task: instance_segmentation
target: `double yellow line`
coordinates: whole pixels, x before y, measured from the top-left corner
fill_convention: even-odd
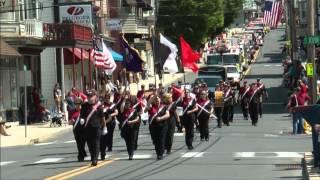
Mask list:
[[[89,164],[85,166],[69,171],[53,176],[45,178],[44,180],[64,180],[69,179],[71,178],[79,175],[96,169],[108,164],[112,163],[115,160],[108,160],[106,161],[101,162],[96,166],[91,166],[91,164]]]

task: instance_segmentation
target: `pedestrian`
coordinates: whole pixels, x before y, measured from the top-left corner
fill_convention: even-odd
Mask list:
[[[180,125],[180,119],[176,111],[177,106],[177,102],[180,102],[178,101],[173,101],[172,96],[171,94],[167,93],[166,93],[163,98],[164,104],[168,105],[167,106],[167,108],[170,114],[170,117],[168,121],[167,120],[168,126],[168,130],[166,136],[165,145],[166,153],[169,154],[171,153],[172,146],[176,123],[179,123]]]
[[[265,98],[267,101],[268,97],[268,93],[267,93],[265,85],[262,83],[260,78],[258,78],[256,82],[256,85],[259,90],[262,93],[257,94],[259,95],[258,110],[260,117],[261,118],[262,118],[263,112],[263,102]]]
[[[82,103],[82,99],[81,98],[77,98],[74,100],[75,108],[71,110],[70,109],[69,123],[73,125],[73,132],[77,146],[78,154],[78,161],[80,162],[84,161],[84,159],[87,155],[85,149],[86,138],[85,133],[84,120],[82,119],[81,121],[80,116]]]
[[[185,139],[186,145],[187,145],[189,150],[192,150],[193,148],[192,141],[193,143],[194,133],[194,122],[196,118],[195,116],[195,112],[198,111],[198,106],[197,108],[195,99],[190,96],[190,91],[189,89],[185,89],[185,93],[182,102],[183,111],[182,116],[182,123],[185,128]]]
[[[125,97],[125,98],[121,105],[119,117],[120,124],[121,130],[121,137],[124,138],[126,144],[127,150],[129,156],[129,160],[133,160],[133,157],[135,145],[135,135],[138,134],[134,131],[137,131],[137,127],[136,127],[140,120],[136,111],[133,107],[132,104],[131,100],[127,97]]]
[[[261,91],[256,85],[257,84],[253,83],[251,85],[250,83],[250,88],[248,92],[248,93],[244,96],[250,100],[248,100],[249,108],[249,112],[251,121],[253,126],[257,126],[258,120],[258,116],[259,112],[258,107],[259,99]]]
[[[61,104],[62,98],[62,94],[59,83],[56,83],[53,90],[53,94],[56,107],[58,110],[58,112],[61,111]]]
[[[243,114],[244,119],[247,120],[248,120],[248,98],[246,96],[247,93],[249,92],[250,88],[248,85],[247,81],[246,80],[243,82],[243,86],[241,87],[240,88],[238,96],[238,102],[240,102],[241,109]]]
[[[222,127],[222,116],[224,105],[224,93],[221,89],[221,85],[217,85],[215,89],[214,96],[214,111],[217,118],[217,125],[218,123],[217,127],[220,128]]]
[[[112,103],[111,98],[111,94],[109,93],[107,93],[104,98],[103,110],[105,118],[105,125],[107,128],[107,134],[101,136],[100,147],[100,152],[101,160],[104,160],[105,158],[106,152],[106,148],[108,148],[107,150],[108,152],[112,152],[113,144],[113,137],[114,131],[116,124],[115,119],[118,114],[118,109],[117,111],[115,103]]]
[[[168,120],[170,116],[169,112],[164,104],[161,103],[161,100],[159,96],[155,95],[148,101],[148,102],[147,106],[145,110],[149,115],[149,128],[153,144],[154,144],[157,156],[158,161],[159,160],[163,159],[164,148],[166,135],[167,134],[168,126],[167,120]]]
[[[209,127],[208,129],[210,115],[213,113],[213,105],[209,99],[208,100],[208,95],[207,91],[203,90],[200,93],[200,97],[197,101],[197,105],[199,108],[197,112],[197,118],[199,122],[199,126],[200,136],[201,141],[205,141],[204,140],[208,141],[209,139]]]
[[[98,157],[100,149],[100,143],[101,129],[105,127],[105,118],[103,110],[103,107],[97,96],[96,90],[92,89],[87,92],[88,102],[84,103],[81,110],[80,117],[85,123],[85,130],[86,138],[91,157],[92,166],[96,166],[98,161]]]

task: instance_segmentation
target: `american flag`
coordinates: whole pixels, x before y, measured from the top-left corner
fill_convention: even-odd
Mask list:
[[[93,61],[96,67],[99,68],[104,69],[107,74],[111,74],[116,68],[116,64],[109,49],[107,47],[103,41],[103,39],[94,39],[93,42],[93,48],[91,51],[91,57],[93,57]]]
[[[268,27],[273,28],[277,27],[277,25],[280,19],[279,16],[281,12],[282,6],[280,1],[270,0],[269,0],[265,1],[264,19],[263,20],[264,24],[270,26]]]

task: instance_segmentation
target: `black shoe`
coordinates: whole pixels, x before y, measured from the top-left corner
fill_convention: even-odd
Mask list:
[[[158,155],[157,158],[158,160],[162,160],[163,159],[163,155]]]
[[[209,141],[209,138],[205,138],[205,141]]]
[[[112,152],[112,148],[111,148],[106,151],[108,152]]]
[[[95,159],[93,162],[92,160],[91,166],[97,166],[97,161]]]
[[[193,148],[192,144],[191,146],[188,146],[189,151],[190,150],[194,149]]]
[[[260,115],[260,118],[262,118],[262,115]]]
[[[220,125],[216,126],[219,128],[222,128],[222,126]]]
[[[83,162],[84,161],[84,157],[78,157],[78,162]]]
[[[133,160],[133,155],[130,155],[129,158],[129,160]]]
[[[105,156],[101,156],[101,160],[104,161],[105,160]]]
[[[167,150],[166,154],[169,154],[167,155],[171,154],[171,150]]]

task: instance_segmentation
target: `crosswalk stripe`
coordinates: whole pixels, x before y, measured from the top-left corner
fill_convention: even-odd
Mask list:
[[[134,156],[133,154],[133,159],[138,159],[143,160],[144,159],[148,159],[152,158],[153,155],[151,154],[135,154]],[[118,160],[123,160],[128,159],[128,155],[123,155],[125,154],[121,155],[122,156],[118,158],[114,158]]]
[[[185,153],[180,157],[185,158],[190,158],[199,157],[203,157],[204,153],[205,152],[188,152],[186,153]]]
[[[234,157],[241,158],[275,158],[302,158],[304,153],[302,152],[235,152],[234,155]]]
[[[77,142],[74,140],[69,140],[71,141],[67,141],[63,142],[66,144],[73,143]]]
[[[55,141],[51,142],[43,143],[34,144],[34,146],[41,146],[53,144],[58,143]]]
[[[50,163],[54,163],[59,161],[63,159],[64,158],[44,158],[46,159],[42,159],[38,161],[34,162],[34,164]]]
[[[0,162],[0,166],[3,166],[14,163],[15,162],[17,161],[6,161],[4,162]]]
[[[282,158],[303,158],[303,154],[305,153],[293,152],[275,152],[277,155],[277,157]]]
[[[236,152],[235,154],[234,152],[234,157],[245,157],[246,158],[255,157],[255,152]]]

